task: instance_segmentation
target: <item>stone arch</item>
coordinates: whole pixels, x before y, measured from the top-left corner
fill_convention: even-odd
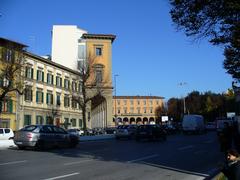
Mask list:
[[[131,117],[130,120],[130,124],[135,124],[136,120],[135,122],[135,118]]]
[[[148,119],[149,118],[145,117],[143,119],[143,124],[148,124]]]
[[[139,116],[136,120],[136,124],[142,124],[142,120]]]
[[[154,117],[150,117],[149,120],[150,125],[151,124],[155,124],[155,122]]]

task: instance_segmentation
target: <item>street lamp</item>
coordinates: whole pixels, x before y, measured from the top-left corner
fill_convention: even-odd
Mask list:
[[[114,107],[115,111],[115,116],[114,114],[115,118],[115,125],[117,125],[117,116],[116,105],[117,101],[116,97],[117,91],[117,81],[116,81],[118,76],[120,75],[116,74],[114,76],[114,81],[115,87],[114,91],[115,89],[115,103],[114,101],[115,105],[115,109]]]
[[[183,96],[183,109],[185,115],[186,113],[186,107],[185,100],[185,96]],[[177,85],[182,86],[184,86],[188,84],[185,82],[181,82]]]

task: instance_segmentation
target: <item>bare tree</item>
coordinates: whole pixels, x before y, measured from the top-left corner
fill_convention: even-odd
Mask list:
[[[22,44],[7,40],[6,39],[0,38],[0,54],[1,52],[0,59],[1,64],[0,67],[0,105],[6,100],[8,96],[12,95],[12,93],[17,93],[20,95],[24,94],[23,93],[24,87],[24,75],[23,71],[25,66],[24,50],[26,46]],[[0,114],[2,109],[3,108],[0,108]]]
[[[103,72],[104,66],[101,64],[97,64],[95,61],[95,57],[88,55],[88,57],[78,65],[78,72],[79,72],[77,81],[79,85],[78,91],[73,92],[72,95],[72,101],[78,102],[76,103],[79,104],[81,111],[82,109],[83,123],[83,130],[87,130],[87,118],[91,118],[86,114],[88,109],[96,107],[103,102],[104,98],[103,96],[104,88],[105,83],[103,77]]]

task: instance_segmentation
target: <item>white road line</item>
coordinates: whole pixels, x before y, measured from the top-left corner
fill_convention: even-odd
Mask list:
[[[186,146],[178,148],[178,150],[184,150],[193,148],[195,146],[190,145],[188,146]]]
[[[0,166],[7,165],[16,164],[20,163],[24,163],[28,161],[27,160],[23,160],[21,161],[14,161],[5,163],[1,163]]]
[[[69,165],[80,164],[81,163],[93,161],[92,159],[90,160],[85,160],[72,162],[66,163],[63,164],[65,165]]]
[[[60,176],[52,177],[53,178],[43,179],[46,180],[52,180],[59,179],[71,176],[72,176],[80,174],[78,172],[76,173],[68,174]]]
[[[205,174],[192,171],[189,171],[181,169],[171,167],[162,165],[158,165],[150,163],[146,163],[144,164],[156,166],[157,167],[166,169],[175,171],[189,174],[200,176],[208,177],[209,175],[210,174]]]
[[[154,155],[144,157],[133,160],[127,161],[127,163],[131,163],[144,160],[153,158],[154,157],[160,156],[158,154],[154,154]]]

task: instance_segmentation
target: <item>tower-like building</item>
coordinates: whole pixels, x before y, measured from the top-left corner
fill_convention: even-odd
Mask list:
[[[73,25],[54,25],[52,33],[52,61],[60,64],[64,66],[77,71],[85,64],[85,61],[89,61],[89,59],[93,59],[92,69],[92,73],[90,79],[94,79],[102,82],[102,97],[101,102],[91,102],[90,104],[91,114],[86,116],[90,117],[87,126],[91,128],[100,127],[112,126],[115,124],[112,120],[112,55],[112,44],[116,36],[109,34],[90,34],[85,30],[83,30]]]

